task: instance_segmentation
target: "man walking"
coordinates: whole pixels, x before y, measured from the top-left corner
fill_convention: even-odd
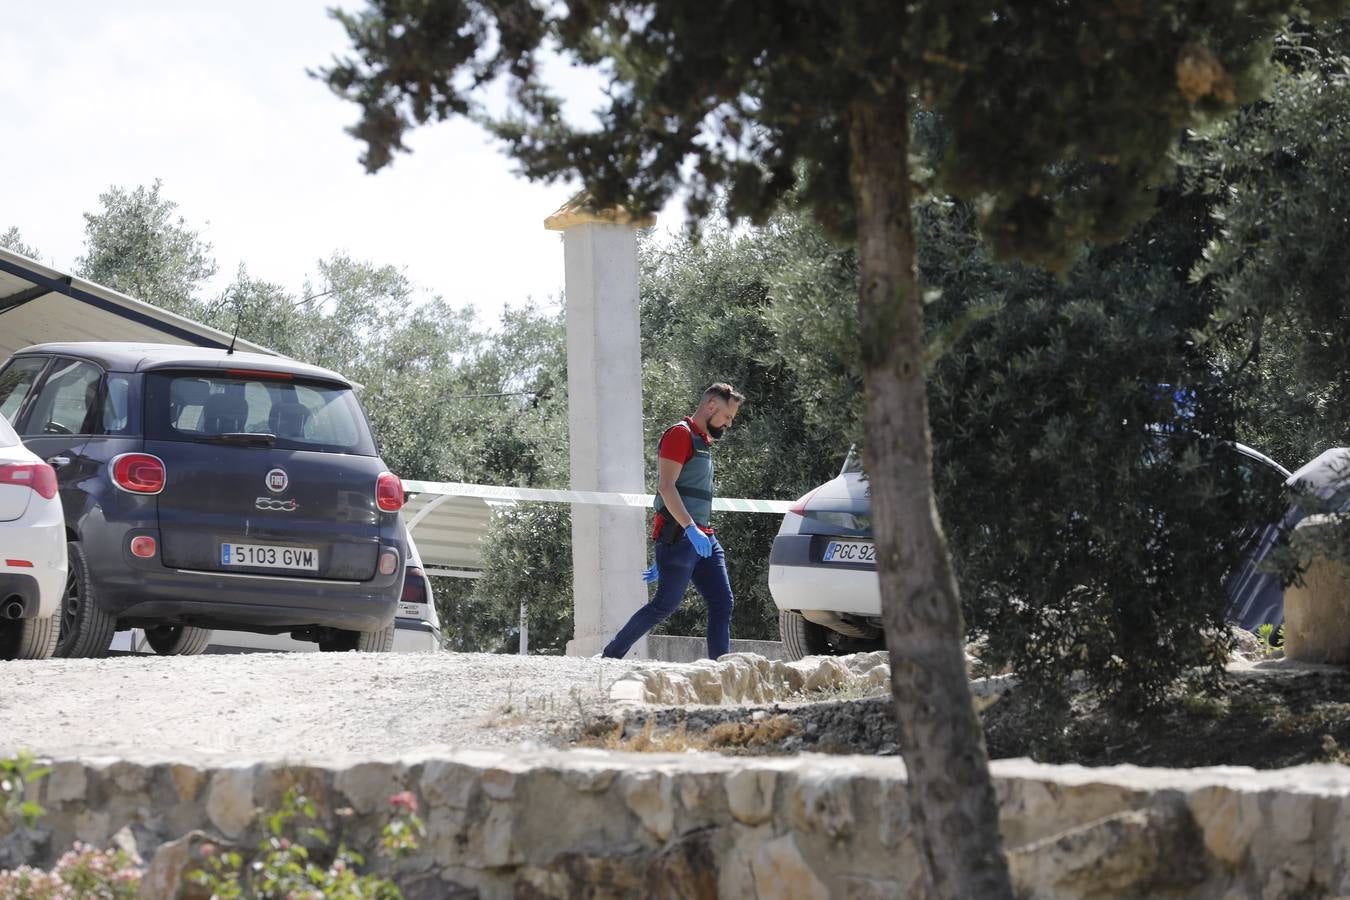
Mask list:
[[[643,575],[644,581],[659,583],[653,599],[635,613],[601,654],[607,658],[623,658],[634,643],[678,608],[691,581],[708,605],[707,645],[709,658],[715,659],[729,652],[730,628],[733,600],[722,547],[710,525],[714,480],[711,446],[732,425],[744,396],[727,383],[716,383],[707,388],[696,411],[665,431],[658,447],[658,489],[654,504],[656,512],[652,538],[655,544],[655,562]]]

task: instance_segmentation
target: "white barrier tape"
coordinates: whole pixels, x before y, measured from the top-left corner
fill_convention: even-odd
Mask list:
[[[486,500],[546,502],[650,508],[655,495],[627,493],[518,488],[450,482],[433,482],[405,480],[403,484],[405,493],[473,497]],[[714,498],[712,506],[714,511],[769,513],[785,514],[792,505],[792,501],[737,498]]]

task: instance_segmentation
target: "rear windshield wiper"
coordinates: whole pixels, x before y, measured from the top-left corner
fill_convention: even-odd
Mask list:
[[[207,436],[207,439],[221,442],[248,445],[273,446],[277,439],[276,435],[271,433],[235,432]]]

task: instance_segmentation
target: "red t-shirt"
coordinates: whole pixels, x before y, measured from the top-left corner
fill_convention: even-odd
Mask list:
[[[709,436],[694,423],[691,417],[686,417],[682,420],[688,427],[673,426],[665,432],[658,449],[658,458],[672,460],[684,465],[694,454],[692,435],[695,431],[710,447],[712,442]],[[663,513],[657,512],[655,516],[652,539],[657,540],[665,520]],[[706,534],[713,534],[715,530],[708,526],[698,525],[699,529]]]

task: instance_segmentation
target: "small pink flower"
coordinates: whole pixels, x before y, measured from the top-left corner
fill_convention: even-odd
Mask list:
[[[285,838],[281,838],[279,842],[279,848],[282,850],[288,850],[290,846],[289,840]]]
[[[346,863],[343,859],[338,859],[333,862],[332,866],[333,872],[341,873],[346,870]]]
[[[418,804],[415,795],[410,791],[404,791],[390,797],[389,802],[391,806],[396,809],[406,810],[409,814],[418,812]]]
[[[215,845],[210,843],[205,843],[200,846],[199,851],[203,857],[209,858],[215,855],[216,851]]]

